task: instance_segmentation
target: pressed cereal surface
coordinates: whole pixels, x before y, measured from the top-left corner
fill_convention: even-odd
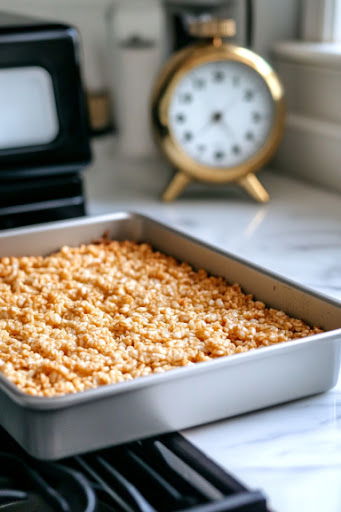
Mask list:
[[[188,265],[154,250],[146,243],[103,241],[74,248],[64,247],[58,252],[46,257],[7,257],[0,259],[0,371],[23,391],[31,395],[55,396],[128,380],[167,370],[294,339],[321,332],[317,327],[311,328],[302,321],[290,317],[278,310],[266,308],[264,304],[243,293],[237,284],[230,285],[223,278],[210,276],[203,270],[195,271]]]

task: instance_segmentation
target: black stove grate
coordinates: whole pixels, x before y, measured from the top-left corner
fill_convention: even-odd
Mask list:
[[[267,512],[265,497],[258,491],[250,491],[207,457],[179,434],[170,434],[131,443],[63,460],[56,463],[38,461],[26,455],[6,434],[1,431],[0,450],[0,512],[165,512],[233,512]]]

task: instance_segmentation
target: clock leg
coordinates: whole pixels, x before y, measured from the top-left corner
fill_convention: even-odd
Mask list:
[[[270,197],[268,193],[256,176],[252,172],[239,180],[239,183],[246,192],[257,201],[264,203],[268,201]]]
[[[166,189],[161,198],[165,201],[172,201],[178,197],[190,182],[191,178],[184,173],[179,171],[175,175]]]

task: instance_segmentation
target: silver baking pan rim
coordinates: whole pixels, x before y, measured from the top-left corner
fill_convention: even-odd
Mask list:
[[[321,333],[291,341],[276,344],[251,350],[243,353],[219,357],[213,360],[173,369],[162,374],[155,374],[136,378],[130,381],[105,385],[83,391],[52,397],[33,396],[23,392],[0,372],[0,389],[6,392],[9,397],[19,405],[38,410],[55,410],[72,406],[76,403],[78,404],[92,401],[104,397],[132,391],[136,388],[143,388],[152,386],[157,383],[168,382],[188,375],[192,373],[205,373],[214,367],[242,364],[245,359],[260,359],[270,357],[275,353],[287,350],[289,343],[291,351],[299,350],[312,340],[322,340],[327,337],[327,344],[341,336],[341,327]],[[27,231],[38,233],[71,226],[87,225],[91,221],[102,222],[123,219],[137,219],[151,221],[160,227],[177,235],[183,236],[187,239],[219,254],[228,257],[286,285],[290,286],[339,308],[341,314],[341,300],[333,299],[326,295],[269,270],[246,259],[207,243],[180,230],[175,229],[140,213],[119,211],[114,213],[97,216],[48,223],[26,228],[19,228],[3,230],[0,234],[0,239],[13,235],[27,234]]]

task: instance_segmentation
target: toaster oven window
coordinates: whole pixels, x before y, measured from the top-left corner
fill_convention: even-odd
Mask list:
[[[59,130],[59,124],[52,80],[48,71],[40,66],[4,68],[0,69],[0,150],[49,144],[57,137]]]

